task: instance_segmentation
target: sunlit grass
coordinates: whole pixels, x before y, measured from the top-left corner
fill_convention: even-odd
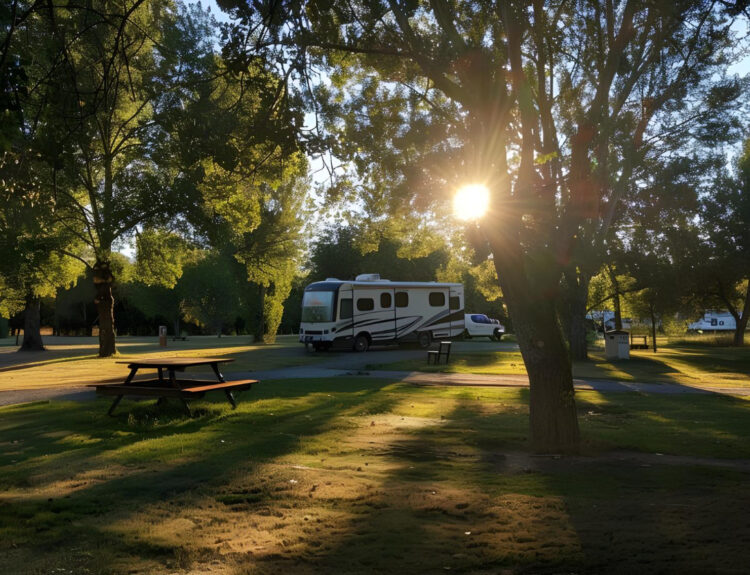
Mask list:
[[[280,337],[278,343],[269,345],[248,343],[249,338],[245,336],[215,338],[199,336],[176,342],[169,339],[167,348],[160,348],[155,338],[119,338],[118,343],[118,356],[111,358],[98,358],[98,341],[94,338],[47,338],[47,351],[17,353],[14,347],[0,348],[0,390],[39,388],[90,384],[111,381],[123,381],[128,372],[127,366],[120,363],[135,359],[170,357],[220,357],[233,358],[233,362],[221,365],[221,369],[226,373],[264,370],[310,364],[329,358],[331,354],[300,353],[301,347],[294,336]],[[193,368],[190,373],[210,373],[210,368]]]
[[[662,346],[656,354],[650,350],[631,350],[631,360],[606,360],[602,347],[594,346],[589,351],[589,360],[572,364],[574,377],[589,379],[610,379],[630,382],[671,383],[704,387],[750,387],[750,347],[740,348],[674,344]],[[456,373],[497,374],[515,375],[527,373],[519,351],[503,350],[487,352],[452,353],[450,364],[428,365],[422,360],[406,360],[385,364],[371,364],[370,369]]]
[[[584,392],[576,395],[586,457],[572,460],[529,456],[527,390],[514,388],[419,388],[391,380],[339,377],[330,379],[265,382],[242,394],[237,411],[220,402],[194,402],[195,418],[184,418],[178,406],[125,401],[118,417],[105,416],[108,401],[35,403],[0,409],[0,555],[7,573],[50,573],[59,568],[74,573],[361,573],[498,572],[521,569],[530,572],[602,572],[602,565],[621,564],[620,572],[642,570],[718,572],[750,561],[744,511],[750,499],[744,486],[746,472],[731,467],[733,458],[750,458],[750,401],[722,396],[657,396]],[[711,458],[715,466],[706,470],[702,459],[685,459],[660,467],[651,459],[621,461],[623,449],[648,457]],[[642,564],[632,555],[636,540],[649,559]],[[696,547],[714,551],[696,557]],[[723,525],[733,528],[722,538]]]

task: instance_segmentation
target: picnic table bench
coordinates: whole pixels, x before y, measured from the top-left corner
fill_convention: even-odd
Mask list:
[[[642,335],[634,336],[631,332],[630,339],[630,349],[649,349],[648,340],[648,336]]]
[[[107,414],[112,415],[116,407],[125,395],[159,398],[157,403],[162,403],[169,398],[180,399],[187,414],[191,416],[188,400],[200,398],[210,391],[223,391],[234,410],[236,402],[232,391],[242,391],[250,388],[257,380],[250,379],[226,381],[219,370],[218,364],[235,361],[231,358],[186,358],[157,358],[152,360],[122,361],[117,363],[127,364],[131,371],[123,383],[111,384],[99,384],[94,386],[98,394],[116,396]],[[184,371],[190,367],[210,365],[217,379],[178,379],[175,373]],[[139,369],[156,369],[158,376],[154,379],[133,381]]]
[[[445,363],[447,364],[449,360],[450,356],[451,347],[452,341],[440,341],[439,344],[438,349],[434,350],[427,350],[427,362],[429,365],[432,359],[434,364],[439,364],[441,357],[445,357]]]

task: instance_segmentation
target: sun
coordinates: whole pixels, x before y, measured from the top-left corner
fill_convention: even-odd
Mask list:
[[[488,188],[484,185],[480,184],[472,184],[461,187],[456,193],[453,202],[453,209],[454,213],[459,219],[466,220],[471,220],[480,219],[484,216],[488,209],[490,196]]]

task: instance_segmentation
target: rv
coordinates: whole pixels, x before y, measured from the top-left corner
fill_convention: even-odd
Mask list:
[[[737,328],[735,319],[730,313],[726,311],[706,310],[703,317],[696,322],[688,324],[688,331],[714,332],[719,331],[733,331]]]
[[[615,311],[603,310],[601,311],[591,311],[586,315],[586,319],[593,321],[598,332],[615,330]],[[632,323],[632,318],[622,318],[622,329],[627,330],[631,329]]]
[[[433,340],[458,336],[464,332],[464,298],[463,285],[458,283],[416,282],[399,282],[382,279],[378,274],[364,274],[356,277],[353,282],[331,278],[308,285],[304,290],[299,341],[320,351],[334,346],[351,348],[357,351],[365,351],[372,345],[416,341],[423,347],[428,347]]]

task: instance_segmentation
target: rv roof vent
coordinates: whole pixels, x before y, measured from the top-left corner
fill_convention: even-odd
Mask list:
[[[380,275],[378,274],[373,273],[371,274],[361,274],[356,276],[355,281],[381,281]]]
[[[326,278],[325,282],[326,281],[328,282],[333,281],[341,281],[337,279],[339,278]]]

